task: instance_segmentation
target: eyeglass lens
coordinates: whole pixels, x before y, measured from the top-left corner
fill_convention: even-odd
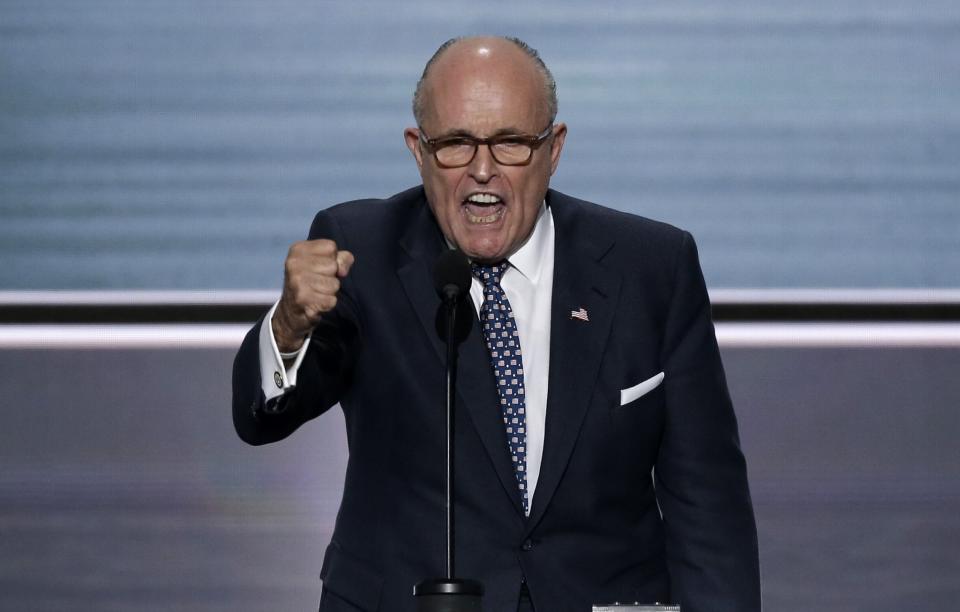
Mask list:
[[[469,140],[457,141],[459,142],[448,143],[436,149],[435,153],[438,162],[447,166],[462,166],[471,162],[476,153],[478,143]],[[506,165],[513,165],[524,164],[530,159],[533,149],[528,143],[509,141],[495,142],[490,144],[491,153],[497,162]]]

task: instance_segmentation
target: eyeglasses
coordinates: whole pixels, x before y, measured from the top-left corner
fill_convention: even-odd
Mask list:
[[[492,136],[488,138],[477,138],[469,136],[457,136],[435,139],[427,138],[422,128],[419,129],[419,139],[433,154],[439,166],[446,168],[454,168],[466,166],[473,160],[480,145],[487,145],[495,161],[501,165],[520,166],[530,164],[534,150],[541,146],[552,133],[553,125],[552,122],[546,129],[536,136],[521,134],[504,134]]]

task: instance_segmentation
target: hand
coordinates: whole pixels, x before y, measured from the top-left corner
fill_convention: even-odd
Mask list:
[[[347,250],[338,250],[335,241],[324,239],[298,241],[290,247],[285,263],[285,274],[283,291],[272,321],[274,337],[281,352],[292,352],[299,349],[305,337],[321,319],[323,313],[331,311],[337,305],[337,294],[341,285],[340,279],[346,278],[355,257]]]

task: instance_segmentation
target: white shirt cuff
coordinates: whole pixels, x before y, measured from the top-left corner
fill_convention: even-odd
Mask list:
[[[272,320],[278,303],[275,303],[268,312],[262,323],[259,336],[261,379],[261,384],[266,400],[285,394],[289,390],[296,386],[297,378],[297,372],[307,351],[312,333],[307,336],[299,350],[293,353],[280,353],[272,329]],[[289,368],[284,368],[284,358],[295,359]]]

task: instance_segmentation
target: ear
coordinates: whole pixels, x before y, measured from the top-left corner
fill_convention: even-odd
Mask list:
[[[551,157],[551,176],[554,174],[558,166],[561,153],[564,144],[567,131],[567,127],[564,122],[554,125],[554,135],[551,144],[551,149],[550,153]]]
[[[423,166],[422,149],[420,146],[419,131],[417,128],[409,127],[404,130],[404,139],[407,147],[413,155],[416,161],[419,170],[422,171]]]

